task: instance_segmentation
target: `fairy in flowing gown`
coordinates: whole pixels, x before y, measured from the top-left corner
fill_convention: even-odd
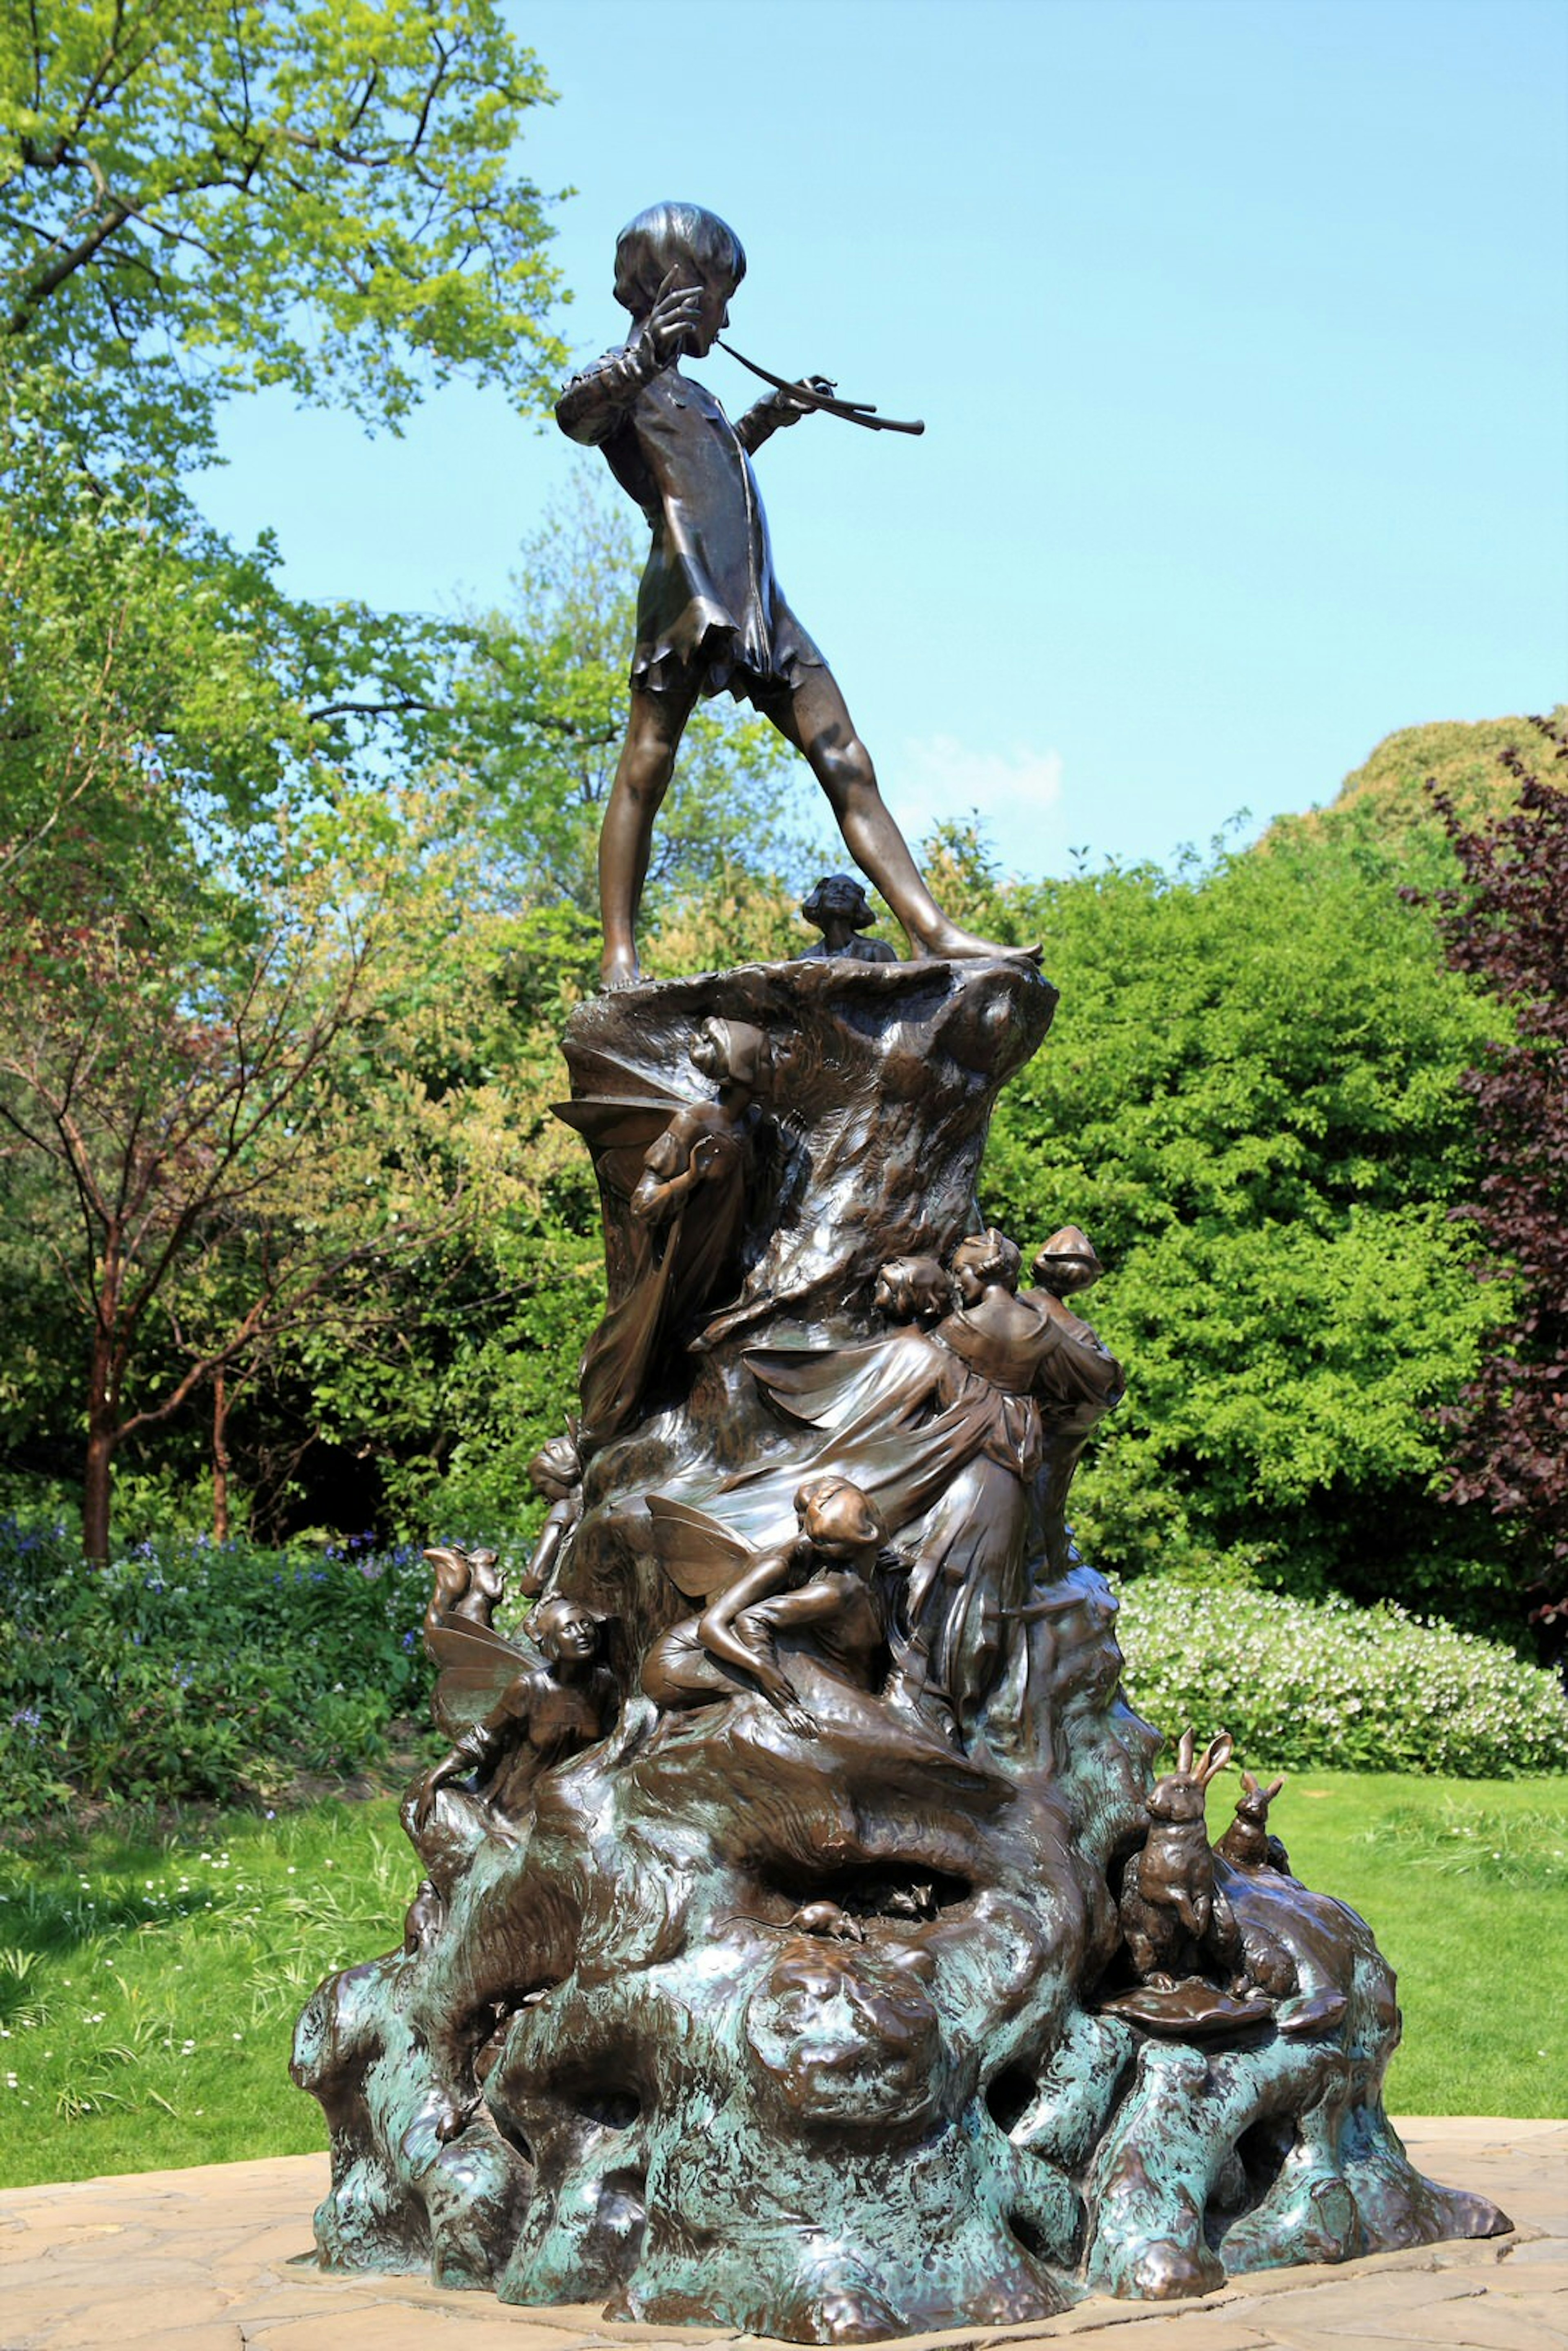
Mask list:
[[[682,1341],[738,1272],[737,1255],[746,1217],[752,1114],[767,1042],[760,1030],[737,1020],[705,1019],[689,1051],[695,1067],[717,1084],[716,1100],[675,1103],[583,1100],[561,1106],[559,1113],[600,1142],[599,1162],[614,1179],[615,1149],[634,1148],[641,1124],[654,1124],[628,1196],[630,1247],[626,1276],[585,1349],[579,1373],[581,1414],[579,1451],[585,1456],[622,1432],[635,1416],[658,1373],[662,1358]]]
[[[928,1329],[911,1322],[883,1340],[841,1351],[771,1350],[748,1354],[747,1364],[780,1411],[823,1432],[818,1457],[791,1469],[797,1479],[820,1462],[855,1480],[897,1532],[913,1536],[916,1554],[902,1608],[896,1669],[887,1687],[888,1700],[967,1741],[982,1731],[995,1746],[1031,1747],[1028,1625],[1037,1585],[1066,1572],[1065,1485],[1092,1426],[1121,1395],[1120,1369],[1089,1328],[1046,1290],[1019,1294],[1019,1251],[994,1230],[961,1243],[950,1260],[956,1302]],[[715,1501],[728,1521],[761,1533],[780,1514],[778,1471],[767,1467],[730,1479]]]

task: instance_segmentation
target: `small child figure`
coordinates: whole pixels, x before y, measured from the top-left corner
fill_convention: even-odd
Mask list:
[[[641,978],[634,935],[657,812],[669,785],[683,730],[700,694],[747,695],[813,768],[852,856],[896,914],[916,957],[991,956],[1011,953],[959,929],[936,904],[878,789],[874,770],[824,657],[790,611],[773,572],[768,529],[749,456],[776,430],[795,424],[810,403],[788,392],[771,392],[733,425],[716,398],[674,364],[685,353],[704,357],[728,321],[727,304],[747,269],[740,241],[718,216],[695,204],[664,202],[637,215],[618,237],[614,295],[634,321],[628,341],[570,380],[556,406],[557,423],[576,442],[601,448],[616,479],[649,519],[653,540],[640,590],[628,728],[599,841],[604,986],[627,987]]]
[[[529,1462],[529,1477],[537,1493],[550,1505],[518,1588],[521,1594],[532,1600],[540,1597],[566,1544],[581,1517],[583,1465],[579,1451],[576,1423],[570,1423],[566,1434],[548,1440]]]
[[[895,961],[894,951],[884,940],[862,936],[878,919],[860,884],[851,876],[836,874],[821,878],[800,908],[802,917],[823,935],[794,959],[841,958],[872,962]]]

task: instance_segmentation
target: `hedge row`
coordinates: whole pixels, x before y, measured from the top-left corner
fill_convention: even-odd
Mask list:
[[[0,1818],[28,1817],[88,1797],[140,1801],[267,1795],[304,1770],[350,1769],[382,1759],[393,1719],[423,1716],[430,1676],[418,1635],[430,1577],[414,1546],[376,1551],[368,1540],[303,1555],[198,1541],[146,1541],[101,1569],[85,1564],[65,1531],[0,1520]],[[1207,1592],[1155,1577],[1125,1587],[1122,1621],[1129,1693],[1140,1711],[1173,1736],[1190,1722],[1204,1734],[1228,1728],[1246,1761],[1260,1767],[1377,1769],[1469,1776],[1509,1776],[1568,1768],[1568,1698],[1552,1677],[1499,1646],[1385,1606],[1306,1603],[1239,1588]]]

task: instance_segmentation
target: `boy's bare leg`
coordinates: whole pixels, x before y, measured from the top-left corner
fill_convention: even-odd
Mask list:
[[[765,715],[807,759],[827,796],[850,853],[894,909],[916,958],[996,956],[1023,952],[984,940],[952,923],[933,900],[892,813],[881,797],[869,752],[857,735],[841,691],[828,668],[807,667],[797,689],[767,703]]]
[[[599,868],[603,946],[601,982],[606,990],[633,985],[641,977],[635,941],[636,924],[650,860],[653,824],[670,782],[680,739],[696,696],[695,681],[687,691],[685,684],[669,693],[632,688],[627,731],[601,827],[599,846]]]

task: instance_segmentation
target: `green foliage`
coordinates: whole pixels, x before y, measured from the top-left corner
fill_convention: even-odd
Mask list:
[[[1368,1919],[1396,1972],[1405,2033],[1390,2071],[1388,2095],[1396,2114],[1563,2115],[1560,2020],[1568,2011],[1568,1889],[1559,1871],[1568,1835],[1568,1779],[1481,1783],[1368,1775],[1318,1775],[1291,1779],[1271,1816],[1303,1881],[1343,1899]],[[1519,1870],[1436,1868],[1426,1857],[1437,1846],[1479,1846],[1483,1836],[1517,1857]],[[1510,1998],[1485,1997],[1503,1951],[1530,1955]],[[1209,1802],[1216,1829],[1224,1816],[1217,1789]],[[1528,1867],[1532,1848],[1546,1865],[1536,1876]]]
[[[629,714],[627,668],[636,632],[636,583],[647,547],[626,500],[596,461],[578,465],[571,484],[523,547],[513,607],[471,622],[471,649],[459,666],[453,692],[453,756],[473,760],[483,777],[510,893],[529,906],[564,904],[594,920],[598,912],[597,840]],[[772,726],[722,697],[697,705],[685,729],[673,784],[658,820],[647,883],[647,917],[731,879],[802,871],[820,856],[818,805],[807,769]]]
[[[1371,1839],[1396,1866],[1425,1869],[1447,1879],[1468,1878],[1480,1883],[1568,1892],[1568,1823],[1552,1805],[1519,1810],[1466,1797],[1451,1797],[1434,1811],[1429,1803],[1408,1801],[1391,1807]]]
[[[1101,1561],[1126,1573],[1239,1552],[1273,1583],[1306,1592],[1332,1586],[1461,1609],[1497,1583],[1483,1534],[1432,1499],[1439,1445],[1427,1409],[1451,1396],[1471,1368],[1487,1313],[1446,1210],[1471,1168],[1470,1123],[1460,1076],[1496,1018],[1441,962],[1429,920],[1398,901],[1396,861],[1301,829],[1278,829],[1267,848],[1168,876],[1151,869],[1115,870],[1008,893],[1015,925],[1046,941],[1046,967],[1063,992],[1051,1039],[999,1102],[982,1181],[986,1214],[1030,1241],[1069,1218],[1089,1229],[1109,1270],[1089,1308],[1098,1331],[1129,1367],[1129,1394],[1084,1480],[1080,1529]]]
[[[329,1970],[395,1944],[418,1872],[387,1803],[356,1806],[340,1799],[292,1815],[162,1819],[124,1810],[110,1832],[7,1850],[0,1881],[0,2014],[10,2005],[0,2058],[0,2107],[10,2123],[0,2174],[8,2182],[305,2151],[319,2144],[320,2117],[287,2079],[288,2045],[294,2017],[315,1985]]]
[[[67,435],[85,460],[113,451],[199,457],[210,444],[213,404],[231,392],[269,383],[394,424],[428,383],[462,370],[533,401],[557,373],[562,355],[542,325],[557,281],[541,255],[549,233],[540,192],[515,172],[510,156],[526,113],[551,95],[535,59],[508,35],[490,0],[185,0],[128,10],[112,0],[79,0],[68,8],[6,10],[0,24],[0,349],[43,390],[58,430],[68,423],[63,383],[76,392]]]
[[[386,1728],[394,1716],[423,1708],[430,1676],[416,1633],[427,1596],[428,1573],[412,1545],[387,1554],[358,1542],[306,1558],[235,1542],[146,1541],[101,1569],[89,1566],[61,1528],[49,1530],[0,1522],[0,1818],[26,1817],[57,1808],[69,1792],[128,1802],[231,1798],[241,1790],[277,1787],[297,1769],[355,1765],[384,1755]]]
[[[1240,1760],[1256,1771],[1318,1767],[1445,1774],[1464,1778],[1509,1777],[1568,1769],[1568,1698],[1553,1676],[1500,1646],[1439,1623],[1421,1623],[1396,1606],[1357,1607],[1341,1598],[1320,1604],[1240,1588],[1207,1593],[1155,1575],[1141,1579],[1124,1593],[1119,1634],[1127,1657],[1127,1687],[1137,1710],[1172,1733],[1191,1723],[1204,1736],[1223,1727],[1233,1733]]]
[[[1489,721],[1441,722],[1400,729],[1385,738],[1343,783],[1333,801],[1305,818],[1283,820],[1283,830],[1396,848],[1402,859],[1423,863],[1430,857],[1438,872],[1452,871],[1427,787],[1433,782],[1468,820],[1485,822],[1512,806],[1517,791],[1500,762],[1502,752],[1521,739],[1521,722],[1513,717]]]

